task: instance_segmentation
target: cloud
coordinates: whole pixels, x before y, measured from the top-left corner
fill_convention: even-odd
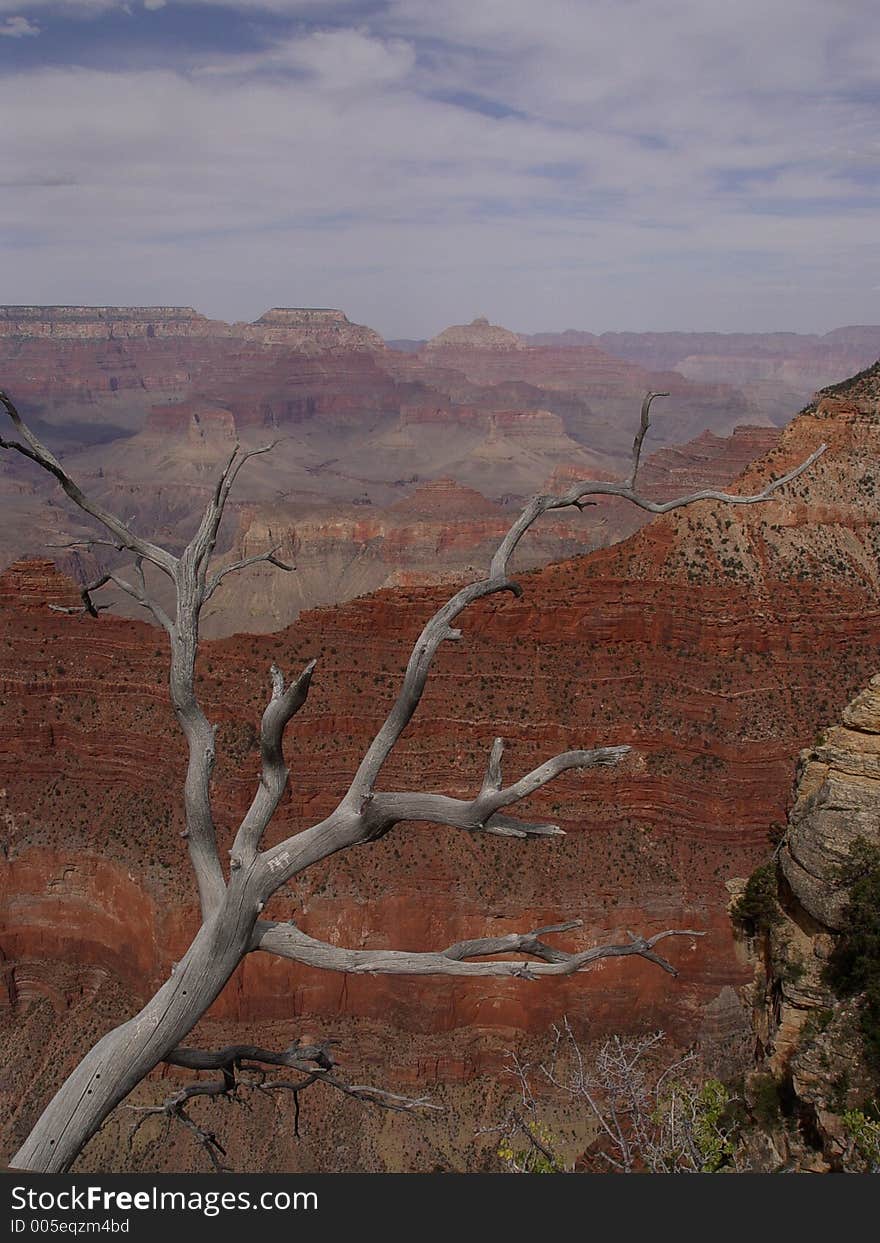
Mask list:
[[[356,89],[402,81],[411,72],[415,64],[415,51],[411,44],[401,39],[382,40],[370,37],[361,30],[343,29],[327,31],[316,31],[304,39],[292,41],[286,45],[287,58],[290,64],[302,68],[319,80],[324,87],[335,88]]]
[[[202,75],[252,75],[262,73],[292,72],[308,78],[313,88],[323,91],[365,91],[402,82],[415,68],[416,54],[413,44],[398,38],[384,39],[372,36],[362,29],[344,28],[333,30],[317,30],[307,34],[274,41],[261,52],[244,55],[229,52],[197,68],[196,73]]]
[[[119,0],[0,0],[0,13],[20,13],[24,11],[31,13],[37,11],[41,13],[52,12],[81,16],[86,16],[123,7]]]
[[[39,36],[40,32],[40,27],[22,16],[13,16],[0,21],[0,37],[18,38]]]
[[[414,0],[309,4],[286,0],[189,7],[186,20],[211,26],[212,39],[175,48],[146,42],[143,32],[175,17],[176,0],[152,19],[132,9],[133,58],[117,70],[51,63],[0,75],[0,113],[16,120],[0,130],[0,164],[11,176],[0,202],[5,298],[24,301],[181,301],[233,319],[274,303],[335,303],[392,335],[424,335],[480,309],[522,331],[556,327],[821,327],[877,319],[876,176],[880,176],[879,102],[869,35],[873,5],[857,0],[777,0],[777,4],[708,0]],[[245,53],[221,36],[229,9],[250,14],[261,38]],[[98,15],[112,0],[82,0],[65,11]],[[83,38],[91,52],[102,28],[98,21]],[[26,11],[59,11],[60,0],[26,7]]]
[[[297,18],[305,14],[313,14],[317,20],[328,21],[334,13],[345,14],[364,6],[365,0],[0,0],[0,13],[12,11],[38,11],[58,14],[68,17],[90,18],[111,11],[133,12],[140,6],[149,10],[161,9],[167,5],[179,7],[185,5],[233,10],[254,14],[264,13],[276,16]],[[370,9],[375,9],[377,4],[369,3]]]

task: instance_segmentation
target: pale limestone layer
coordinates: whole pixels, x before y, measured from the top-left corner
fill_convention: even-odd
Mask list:
[[[804,753],[796,801],[791,813],[788,834],[780,852],[781,868],[795,896],[808,913],[831,930],[840,930],[847,897],[839,879],[839,869],[848,859],[854,842],[859,838],[880,846],[880,677],[875,677],[842,713],[844,725],[832,728],[815,749]]]
[[[857,1107],[872,1093],[872,1079],[863,1061],[857,998],[841,1002],[827,982],[825,970],[843,924],[848,895],[840,880],[840,867],[849,860],[854,842],[860,838],[880,847],[880,676],[875,676],[841,714],[843,724],[831,728],[801,755],[795,801],[778,857],[789,890],[779,887],[779,922],[772,928],[756,972],[754,1026],[765,1057],[762,1070],[788,1079],[804,1114],[811,1117],[822,1151],[811,1151],[790,1138],[784,1143],[800,1168],[838,1169],[847,1141],[841,1115],[846,1109]]]
[[[157,306],[147,307],[117,306],[8,306],[0,306],[0,337],[28,339],[79,340],[100,340],[222,335],[228,331],[228,325],[210,320],[190,307]]]
[[[190,307],[60,306],[0,306],[0,337],[28,340],[41,339],[80,341],[159,339],[173,337],[197,338],[212,337],[238,338],[260,345],[282,345],[308,354],[344,350],[383,350],[384,342],[379,334],[367,327],[350,322],[342,310],[328,308],[272,308],[253,323],[230,324],[205,317]]]

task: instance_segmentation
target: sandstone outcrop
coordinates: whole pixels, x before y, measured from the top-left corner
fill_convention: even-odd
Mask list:
[[[850,894],[840,874],[857,839],[880,848],[880,677],[875,676],[843,711],[839,723],[823,730],[800,755],[793,805],[778,850],[779,886],[775,920],[753,946],[756,959],[753,1020],[761,1054],[759,1077],[768,1073],[788,1092],[787,1112],[797,1125],[777,1135],[778,1147],[801,1167],[838,1168],[848,1146],[842,1115],[847,1109],[861,1108],[877,1087],[865,1060],[860,1033],[858,998],[841,1002],[825,974]]]
[[[813,918],[831,930],[840,931],[847,893],[837,873],[849,859],[854,842],[860,838],[880,847],[880,677],[876,677],[844,710],[841,724],[821,734],[814,748],[803,756],[796,801],[789,818],[789,828],[780,852],[781,869],[798,903]]]

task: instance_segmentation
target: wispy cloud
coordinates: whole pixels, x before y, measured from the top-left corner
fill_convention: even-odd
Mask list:
[[[0,19],[0,37],[15,38],[34,37],[40,35],[40,27],[25,17],[18,15],[4,19]]]
[[[5,297],[21,300],[180,300],[228,317],[256,314],[271,302],[336,303],[392,335],[422,335],[480,309],[520,330],[559,327],[824,327],[879,318],[876,192],[880,179],[880,37],[873,0],[738,0],[479,0],[194,0],[119,4],[112,0],[20,0],[8,22],[38,17],[44,33],[21,62],[0,73],[0,113],[16,120],[0,132],[0,162],[13,177],[0,205]],[[63,19],[63,54],[50,40]]]

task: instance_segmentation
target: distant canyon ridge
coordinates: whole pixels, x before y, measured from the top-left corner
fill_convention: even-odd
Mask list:
[[[670,393],[657,404],[642,479],[645,492],[660,498],[702,485],[723,486],[777,441],[779,430],[816,390],[864,368],[880,355],[880,326],[846,327],[825,334],[605,333],[568,332],[522,336],[482,319],[447,328],[429,341],[389,341],[334,308],[274,308],[252,323],[226,324],[184,307],[0,306],[0,384],[89,492],[133,519],[139,531],[182,547],[220,465],[237,441],[249,446],[276,440],[275,450],[245,470],[220,540],[220,554],[231,561],[271,546],[298,568],[288,576],[261,565],[216,596],[207,634],[278,631],[307,608],[344,601],[383,587],[419,587],[468,577],[484,562],[517,508],[534,492],[561,489],[577,478],[616,477],[625,469],[640,401],[647,389]],[[115,562],[102,550],[64,547],[91,533],[25,461],[0,461],[0,570],[23,556],[49,556],[62,571],[83,582]],[[550,519],[532,533],[517,556],[523,569],[616,543],[642,523],[642,516],[608,500],[581,516]]]

